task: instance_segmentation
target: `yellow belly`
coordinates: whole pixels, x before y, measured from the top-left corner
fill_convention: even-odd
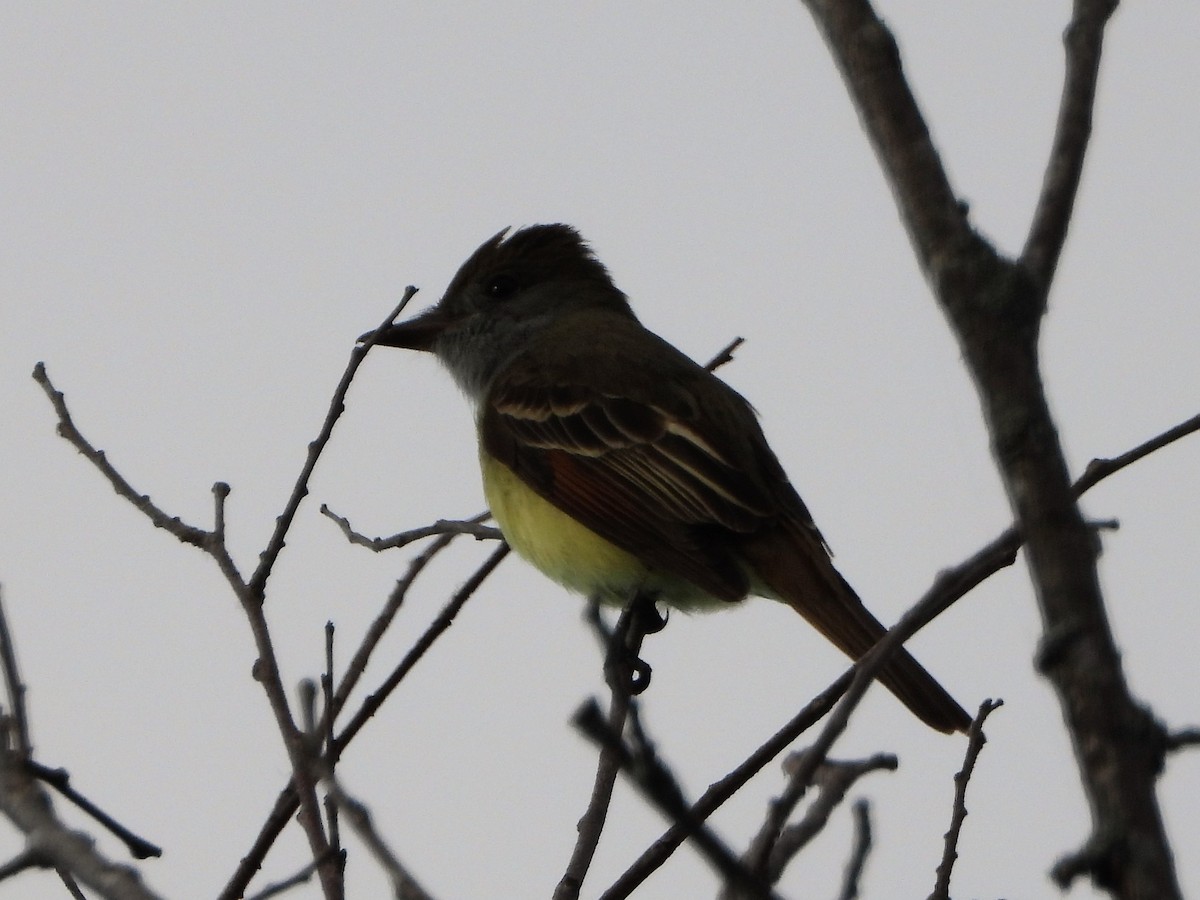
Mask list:
[[[480,460],[484,492],[493,517],[512,549],[550,578],[569,589],[588,596],[595,596],[603,602],[624,605],[639,591],[648,592],[670,605],[686,609],[719,605],[727,606],[690,583],[667,573],[653,571],[632,554],[618,547],[574,519],[529,488],[506,466],[481,452]]]

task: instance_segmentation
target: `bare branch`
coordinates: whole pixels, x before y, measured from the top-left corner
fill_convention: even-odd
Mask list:
[[[1152,453],[1182,438],[1200,430],[1200,413],[1128,451],[1115,457],[1105,459],[1095,458],[1090,461],[1083,474],[1072,486],[1077,498],[1101,480]]]
[[[308,457],[283,514],[278,518],[272,537],[250,582],[244,582],[224,544],[225,502],[230,490],[225,483],[214,484],[215,526],[211,533],[182,524],[179,519],[169,517],[145,496],[139,494],[78,431],[71,419],[63,395],[54,388],[40,363],[33,374],[48,395],[59,417],[59,433],[79,449],[101,471],[119,493],[147,515],[156,526],[166,528],[182,540],[210,553],[239,599],[250,626],[258,653],[253,672],[265,691],[291,763],[301,808],[300,819],[315,859],[326,859],[328,847],[314,787],[308,749],[302,731],[296,727],[288,704],[263,607],[266,580],[284,544],[285,535],[306,492],[308,480],[342,410],[345,393],[371,341],[362,348],[356,348],[336,390],[319,437],[309,447]],[[340,876],[327,867],[321,869],[322,888],[330,899],[341,897]],[[391,318],[396,317],[415,291],[410,290]]]
[[[711,359],[704,366],[709,372],[714,372],[722,366],[732,361],[734,352],[743,344],[745,339],[741,337],[735,337]]]
[[[465,520],[439,520],[431,525],[402,532],[386,538],[378,537],[370,538],[354,530],[347,518],[338,515],[323,503],[320,508],[321,513],[336,522],[349,541],[377,552],[402,547],[427,537],[443,535],[470,535],[479,540],[502,540],[503,536],[498,528],[480,524],[491,516],[487,511]]]
[[[56,871],[63,885],[73,900],[88,900],[80,888],[77,881],[70,873],[60,867]]]
[[[309,882],[326,860],[319,859],[311,862],[304,866],[293,875],[279,881],[268,884],[260,891],[246,898],[246,900],[266,900],[280,896],[293,888]],[[329,855],[333,855],[332,848]]]
[[[70,830],[57,819],[49,798],[33,776],[58,775],[29,759],[31,743],[25,701],[25,690],[16,659],[15,647],[3,606],[0,601],[0,661],[13,712],[9,718],[9,732],[0,743],[0,810],[27,838],[26,848],[21,854],[0,867],[0,881],[32,866],[58,869],[66,886],[70,889],[72,872],[108,898],[149,898],[155,895],[142,883],[135,869],[114,864],[103,857],[89,837]],[[66,796],[124,840],[136,857],[159,855],[160,851],[130,833],[92,804],[69,788],[64,777],[47,779]]]
[[[426,892],[398,858],[375,828],[368,808],[361,802],[347,794],[337,779],[327,776],[323,781],[332,799],[354,831],[389,877],[397,900],[432,900],[431,895]]]
[[[1167,751],[1177,751],[1197,746],[1200,746],[1200,729],[1196,728],[1191,728],[1171,733],[1167,737]]]
[[[1064,35],[1066,69],[1056,131],[1046,168],[1041,192],[1020,263],[1041,288],[1044,297],[1053,278],[1066,237],[1092,128],[1092,120],[1104,28],[1117,6],[1117,0],[1076,0],[1073,18]]]
[[[263,861],[276,840],[290,821],[298,806],[298,799],[293,782],[289,782],[277,797],[274,806],[264,821],[254,842],[231,875],[229,880],[218,896],[218,900],[240,900],[244,895],[250,882],[261,867]],[[312,864],[314,871],[318,864],[315,860]]]
[[[576,900],[593,859],[605,824],[615,782],[620,769],[619,755],[611,747],[601,746],[592,790],[587,807],[577,825],[577,838],[565,871],[553,894],[553,900]],[[637,625],[645,620],[635,613],[633,603],[623,610],[613,631],[608,633],[597,601],[593,598],[587,606],[587,619],[601,637],[607,659],[613,655],[617,646],[636,656],[646,632]],[[622,734],[632,703],[631,683],[614,677],[611,681],[609,707],[605,726],[610,733]]]
[[[333,749],[339,755],[353,738],[424,655],[440,635],[451,626],[457,614],[478,588],[495,569],[510,551],[505,543],[497,548],[449,601],[443,610],[380,687],[364,700],[363,704],[347,726],[336,737]]]
[[[0,660],[6,685],[11,712],[13,745],[11,749],[22,759],[29,759],[32,752],[32,743],[30,734],[25,701],[26,688],[21,679],[16,659],[15,649],[8,623],[7,616],[3,603],[3,593],[0,587]],[[5,734],[0,750],[5,751],[10,750],[9,736]]]
[[[352,351],[349,363],[331,399],[328,412],[318,437],[310,443],[307,457],[283,512],[278,518],[267,547],[261,555],[259,564],[248,583],[251,594],[261,598],[271,571],[285,544],[285,538],[300,504],[308,493],[308,482],[319,458],[330,438],[333,429],[344,409],[344,399],[359,367],[374,344],[380,331],[394,322],[418,290],[409,285],[398,305],[369,338]]]
[[[839,900],[855,900],[859,895],[859,884],[872,844],[872,834],[870,820],[870,803],[864,798],[859,798],[852,807],[855,824],[855,838],[853,848],[845,870],[842,889],[839,895]]]
[[[149,518],[154,526],[166,530],[182,542],[205,549],[211,536],[210,532],[184,523],[180,518],[170,516],[153,503],[148,495],[139,494],[129,483],[108,461],[105,452],[97,449],[77,430],[66,404],[64,394],[56,389],[48,376],[44,363],[38,362],[33,372],[33,377],[50,399],[58,418],[57,433],[69,442],[97,468],[111,484],[116,492]]]
[[[621,734],[611,732],[595,701],[591,700],[584,704],[572,718],[572,724],[599,747],[611,753],[616,757],[622,771],[660,813],[678,825],[709,864],[719,872],[727,885],[731,896],[748,900],[778,900],[778,895],[737,859],[736,855],[700,820],[695,818],[676,779],[658,756],[651,741],[647,738],[634,712],[637,706],[630,705],[632,738],[628,743]]]
[[[788,864],[825,826],[833,811],[856,781],[868,773],[876,771],[896,771],[899,762],[894,754],[880,753],[864,760],[848,761],[825,760],[814,773],[813,783],[820,791],[800,821],[781,830],[777,835],[768,857],[767,873],[772,883],[778,882]]]
[[[1165,737],[1161,724],[1130,693],[1108,619],[1097,569],[1095,536],[1081,516],[1039,368],[1038,340],[1052,277],[1066,232],[1087,140],[1103,28],[1115,4],[1110,0],[1076,0],[1068,41],[1068,77],[1056,145],[1024,259],[1020,265],[1003,258],[968,225],[964,211],[958,211],[938,157],[903,76],[896,45],[866,0],[806,0],[837,62],[893,191],[920,263],[947,318],[978,390],[998,471],[1026,544],[1030,573],[1045,627],[1038,664],[1056,689],[1093,816],[1092,835],[1071,864],[1055,869],[1063,875],[1086,871],[1097,885],[1120,896],[1178,897],[1181,893],[1155,790]]]
[[[28,853],[46,867],[65,870],[104,897],[120,900],[149,900],[158,896],[143,883],[137,871],[130,867],[113,863],[103,856],[89,837],[69,829],[55,817],[49,798],[26,770],[24,760],[8,750],[0,753],[0,811],[26,836]]]
[[[370,695],[348,725],[335,737],[326,754],[326,763],[333,766],[347,746],[392,692],[420,660],[440,635],[450,627],[461,608],[508,553],[508,545],[502,545],[493,552],[451,599],[380,688]],[[294,779],[279,794],[253,845],[241,862],[219,895],[219,900],[234,900],[241,897],[272,845],[298,807]]]
[[[52,787],[73,804],[95,820],[126,845],[131,855],[137,859],[142,859],[162,856],[162,849],[135,834],[71,787],[69,773],[63,768],[52,769],[28,759],[25,765],[30,774]]]
[[[44,868],[48,864],[46,858],[27,847],[7,862],[0,864],[0,881],[4,880],[24,872],[32,868]]]
[[[968,744],[962,768],[955,776],[955,795],[951,823],[946,835],[942,859],[936,870],[936,883],[929,900],[950,900],[949,885],[954,863],[957,859],[957,845],[967,813],[965,799],[967,786],[979,755],[986,741],[982,728],[985,721],[992,712],[1003,704],[1002,700],[983,700],[968,732]]]
[[[391,591],[383,609],[372,623],[355,653],[325,713],[325,720],[328,727],[341,711],[350,694],[359,682],[372,654],[401,607],[409,589],[417,577],[434,558],[452,542],[455,534],[445,534],[410,561],[408,570]]]
[[[947,251],[981,241],[968,224],[965,205],[959,202],[951,186],[924,119],[904,76],[896,40],[867,0],[804,0],[842,75],[864,129],[887,179],[921,266],[930,282],[935,284],[944,277],[943,267],[952,260]]]

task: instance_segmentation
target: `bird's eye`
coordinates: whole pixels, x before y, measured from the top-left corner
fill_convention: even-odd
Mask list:
[[[484,289],[487,296],[493,299],[502,300],[512,295],[518,289],[518,282],[515,276],[508,273],[501,273],[493,276],[485,282]]]

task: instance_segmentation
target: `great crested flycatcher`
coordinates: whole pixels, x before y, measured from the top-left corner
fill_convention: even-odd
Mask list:
[[[550,578],[575,591],[623,606],[640,592],[682,610],[720,607],[756,594],[787,602],[852,659],[864,655],[886,631],[833,566],[826,544],[763,435],[751,405],[723,381],[642,326],[607,271],[572,227],[555,223],[501,232],[486,242],[461,266],[440,302],[420,316],[381,330],[379,344],[434,352],[476,406],[484,492],[494,517],[510,546]],[[879,679],[924,722],[942,732],[965,730],[971,718],[903,648],[884,667]]]

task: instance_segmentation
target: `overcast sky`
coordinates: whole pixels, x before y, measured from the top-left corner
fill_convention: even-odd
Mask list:
[[[209,527],[213,481],[228,481],[230,546],[245,571],[254,568],[357,335],[378,323],[409,283],[421,287],[413,309],[434,302],[466,255],[501,227],[558,220],[580,227],[647,325],[701,360],[739,334],[748,340],[722,375],[757,405],[768,437],[837,553],[836,562],[882,620],[894,621],[944,567],[964,559],[1009,523],[972,387],[915,264],[889,194],[824,46],[799,2],[544,3],[6,4],[0,14],[0,404],[0,577],[26,680],[38,759],[70,769],[75,786],[167,853],[140,866],[152,886],[172,897],[211,897],[243,855],[290,771],[261,690],[249,675],[254,652],[244,619],[210,560],[152,527],[55,433],[52,409],[28,374],[43,359],[83,430],[137,486],[173,514]],[[566,722],[577,704],[602,689],[598,654],[574,598],[510,558],[354,745],[340,766],[346,786],[370,802],[382,834],[438,898],[547,897],[563,871],[592,780],[593,754]],[[1197,294],[1200,230],[1200,6],[1189,0],[1123,4],[1109,28],[1091,155],[1042,340],[1048,388],[1073,468],[1127,449],[1200,409]],[[431,359],[381,349],[362,369],[269,589],[268,608],[288,685],[321,672],[324,622],[335,621],[344,662],[413,550],[377,555],[350,545],[316,509],[324,501],[368,534],[384,534],[482,510],[469,408]],[[1002,696],[972,788],[953,894],[978,898],[1052,896],[1047,868],[1087,836],[1088,818],[1054,696],[1030,665],[1041,626],[1022,562],[968,597],[911,644],[916,654],[968,708]],[[881,2],[952,178],[979,228],[1008,253],[1019,250],[1039,186],[1059,93],[1067,1],[933,2]],[[644,650],[655,672],[645,720],[693,796],[724,774],[841,671],[845,662],[787,608],[759,599],[734,612],[673,620]],[[1132,686],[1174,728],[1199,721],[1200,447],[1193,438],[1113,478],[1087,497],[1087,514],[1122,523],[1104,538],[1103,580]],[[930,733],[886,693],[874,690],[834,755],[899,754],[899,772],[870,776],[852,792],[872,799],[876,837],[863,896],[920,897],[930,892],[964,741]],[[488,548],[465,540],[416,589],[366,681],[376,685]],[[1172,758],[1161,788],[1185,894],[1200,894],[1195,826],[1200,760]],[[662,821],[622,788],[584,896],[594,896],[661,832]],[[846,809],[782,884],[787,896],[834,896],[850,843]],[[714,820],[729,843],[743,848],[782,779],[773,765]],[[710,872],[684,849],[638,895],[647,899],[713,896]],[[384,881],[359,847],[351,844],[349,897],[381,897]],[[294,826],[266,862],[265,879],[289,875],[305,855]],[[0,898],[64,896],[49,874],[0,883]],[[0,858],[19,850],[19,836],[0,826]]]

